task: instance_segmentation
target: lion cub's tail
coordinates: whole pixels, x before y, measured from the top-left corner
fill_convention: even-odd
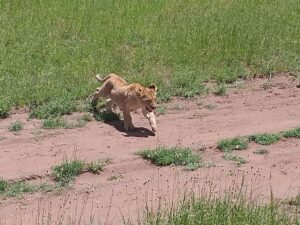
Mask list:
[[[105,81],[111,77],[110,75],[106,76],[105,78],[101,78],[99,74],[98,75],[97,73],[96,78],[100,83],[106,82]]]

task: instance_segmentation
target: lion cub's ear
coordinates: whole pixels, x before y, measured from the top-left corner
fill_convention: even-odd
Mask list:
[[[156,92],[157,92],[157,88],[155,84],[152,84],[147,88],[152,89]]]

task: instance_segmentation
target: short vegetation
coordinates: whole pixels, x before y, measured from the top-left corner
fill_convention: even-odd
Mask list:
[[[263,134],[253,135],[248,138],[258,144],[263,145],[269,145],[279,141],[281,138],[279,134],[271,134],[265,133]]]
[[[69,185],[69,183],[75,179],[75,177],[85,172],[99,173],[99,172],[103,170],[103,166],[100,162],[96,162],[86,163],[84,161],[80,160],[73,160],[71,161],[66,161],[58,165],[53,168],[52,175],[54,179],[58,184],[58,186],[64,187]]]
[[[228,139],[224,139],[218,142],[218,147],[221,151],[225,152],[229,152],[233,150],[243,150],[247,149],[248,145],[248,139],[243,137],[234,137],[236,138]]]
[[[47,191],[51,189],[52,189],[51,185],[45,184],[31,184],[24,182],[9,182],[2,179],[0,179],[0,197],[18,197],[25,193],[31,193],[39,191]]]
[[[70,161],[66,161],[54,167],[52,171],[52,176],[54,184],[45,183],[39,184],[32,184],[25,181],[16,182],[12,181],[7,181],[3,179],[0,179],[0,197],[18,197],[25,193],[41,192],[49,192],[58,189],[64,188],[69,186],[71,182],[75,179],[75,177],[85,172],[90,172],[95,174],[99,174],[103,170],[104,166],[103,162],[97,161],[87,163],[81,160],[74,160]]]
[[[9,125],[8,130],[12,132],[21,132],[19,131],[23,130],[24,126],[24,123],[20,121],[16,121],[14,122],[13,122]]]
[[[139,155],[143,158],[158,166],[168,166],[172,165],[177,166],[186,166],[187,169],[192,170],[197,168],[201,166],[201,157],[193,152],[191,149],[187,148],[174,147],[170,148],[164,147],[158,147],[158,148],[151,150],[144,150],[137,153]]]
[[[268,154],[268,150],[266,149],[262,149],[264,148],[260,149],[262,148],[256,150],[252,153],[259,155],[267,155]]]
[[[118,120],[120,119],[119,115],[116,114],[112,112],[102,111],[95,111],[94,113],[94,117],[97,121],[106,122]]]
[[[248,162],[243,158],[239,156],[232,154],[234,153],[229,152],[225,152],[223,156],[224,159],[226,160],[230,160],[236,162],[238,166],[240,166]]]
[[[296,225],[298,224],[296,216],[290,215],[283,213],[279,206],[274,203],[270,203],[265,205],[260,206],[253,203],[249,203],[242,199],[241,197],[237,199],[233,197],[227,197],[220,199],[207,198],[201,197],[203,198],[192,198],[181,203],[177,209],[172,208],[172,210],[164,213],[160,212],[155,214],[147,213],[144,221],[139,224],[146,225],[184,225],[193,224],[216,225],[222,224],[239,225],[255,225],[259,224],[268,225]]]
[[[298,128],[297,128],[290,130],[284,132],[283,135],[285,138],[300,138],[300,127]]]
[[[73,121],[69,121],[61,117],[51,117],[44,120],[43,120],[42,124],[42,128],[47,129],[58,129],[56,128],[72,129],[82,127],[86,125],[86,123],[92,120],[92,117],[88,114],[84,114],[84,115],[80,117]]]
[[[0,42],[1,50],[0,63],[0,118],[8,117],[11,107],[30,105],[32,117],[43,119],[69,114],[77,110],[77,101],[84,99],[91,95],[99,84],[94,78],[95,73],[105,74],[115,72],[121,74],[130,82],[138,81],[145,84],[156,83],[159,88],[159,98],[164,101],[175,95],[190,97],[207,91],[203,82],[213,79],[221,83],[230,83],[239,78],[244,78],[257,74],[269,74],[281,71],[299,71],[299,38],[300,34],[299,5],[299,1],[291,0],[270,2],[257,0],[249,1],[185,1],[181,0],[151,1],[128,0],[122,1],[94,1],[88,0],[84,2],[74,1],[17,1],[3,0],[1,4],[0,19]],[[217,93],[224,93],[222,86]]]

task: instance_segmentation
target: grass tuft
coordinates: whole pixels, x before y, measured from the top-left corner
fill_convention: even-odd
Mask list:
[[[120,119],[118,115],[112,112],[101,111],[94,113],[94,116],[97,121],[106,122],[118,120]]]
[[[24,126],[24,123],[20,121],[16,121],[14,122],[13,122],[9,125],[8,130],[12,132],[18,132],[22,130],[23,130]]]
[[[300,206],[300,195],[299,193],[296,197],[292,198],[286,202],[289,203],[287,204],[294,206]]]
[[[300,128],[294,128],[296,129],[289,130],[284,132],[283,135],[285,138],[300,138]]]
[[[220,96],[224,96],[226,94],[226,90],[227,90],[225,85],[226,84],[223,83],[219,84],[215,90],[213,92],[214,94]]]
[[[229,152],[225,152],[223,156],[224,159],[227,160],[235,161],[237,164],[239,166],[246,163],[248,162],[243,158],[239,156],[235,155],[233,155],[233,154]]]
[[[63,187],[68,185],[75,177],[84,171],[84,168],[85,164],[83,161],[79,160],[74,160],[72,161],[68,161],[64,162],[59,165],[55,166],[53,169],[52,174],[56,182],[57,181],[59,184],[59,185]]]
[[[234,150],[243,150],[247,149],[248,145],[248,140],[247,138],[239,137],[234,137],[236,138],[229,139],[225,139],[218,142],[218,148],[224,152],[228,152]]]
[[[137,153],[140,156],[145,159],[149,160],[154,164],[158,166],[168,166],[172,165],[181,166],[186,166],[187,169],[192,170],[199,168],[201,165],[201,160],[200,156],[193,153],[191,149],[187,148],[171,147],[173,148],[159,147],[153,150],[144,150]]]
[[[240,224],[247,225],[261,224],[268,225],[279,225],[298,224],[296,216],[294,216],[283,213],[279,206],[273,203],[270,203],[263,206],[248,202],[241,197],[226,197],[217,199],[212,197],[208,198],[203,197],[199,198],[194,197],[180,203],[176,210],[173,208],[167,212],[147,213],[145,220],[140,224],[145,225],[179,225],[196,224],[215,225],[219,224],[242,225]]]
[[[86,166],[86,170],[95,174],[99,174],[103,169],[103,164],[101,162],[97,161],[95,162],[87,163]]]
[[[62,128],[67,126],[67,122],[63,119],[59,117],[55,118],[48,118],[44,120],[42,124],[42,128],[47,129],[53,129]]]
[[[160,106],[156,109],[156,113],[159,115],[165,115],[166,113],[166,107],[164,106]]]
[[[24,193],[31,193],[39,191],[50,191],[54,188],[51,185],[43,183],[44,184],[37,185],[33,184],[29,184],[25,182],[9,182],[2,179],[0,179],[0,196],[7,197],[18,197],[22,195]]]
[[[0,119],[3,119],[8,117],[9,115],[10,107],[7,102],[3,101],[0,100]]]
[[[281,139],[279,135],[277,134],[271,134],[265,133],[263,134],[253,135],[248,138],[258,144],[263,145],[269,145],[279,141]]]
[[[268,150],[266,149],[258,149],[256,150],[252,153],[259,155],[264,155],[268,154]]]
[[[54,101],[53,101],[36,106],[31,106],[30,117],[33,118],[44,119],[53,118],[64,115],[70,115],[72,112],[77,111],[75,101],[69,100],[62,99]]]
[[[53,168],[52,175],[54,179],[58,184],[56,184],[60,187],[65,187],[69,185],[71,181],[72,181],[76,178],[75,177],[85,172],[91,172],[95,174],[99,174],[103,169],[104,165],[100,162],[99,161],[87,163],[81,160],[74,160],[70,161],[66,161],[58,165]]]

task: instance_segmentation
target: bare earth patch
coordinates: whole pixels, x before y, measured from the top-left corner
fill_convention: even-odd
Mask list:
[[[63,190],[58,193],[42,193],[26,194],[21,198],[0,199],[0,224],[33,224],[39,224],[35,221],[52,220],[53,224],[61,218],[65,221],[89,221],[93,213],[96,220],[108,224],[123,224],[122,218],[135,220],[142,212],[146,203],[155,208],[159,203],[168,204],[177,199],[187,190],[199,191],[205,189],[215,194],[220,194],[228,187],[243,185],[254,199],[263,201],[269,199],[271,191],[276,199],[284,199],[295,196],[300,192],[300,139],[289,138],[264,147],[269,153],[262,155],[252,153],[262,147],[251,142],[246,150],[233,152],[248,162],[238,167],[234,162],[223,160],[223,154],[216,146],[217,142],[222,139],[268,132],[278,132],[300,126],[300,89],[296,87],[298,83],[291,76],[278,75],[273,77],[269,86],[265,88],[265,79],[254,79],[246,81],[243,88],[228,89],[226,96],[207,95],[190,100],[174,99],[165,105],[165,114],[158,116],[158,131],[156,135],[151,132],[147,121],[139,114],[133,114],[134,123],[139,129],[134,132],[123,132],[121,121],[106,123],[91,121],[85,127],[69,130],[64,129],[48,130],[41,129],[41,122],[37,120],[27,120],[28,115],[24,113],[14,114],[10,118],[0,121],[0,176],[7,180],[19,180],[25,178],[36,178],[34,182],[42,182],[53,166],[59,164],[65,159],[75,157],[88,161],[99,159],[108,159],[112,160],[99,175],[83,174],[76,179],[72,188]],[[194,171],[186,171],[181,167],[157,167],[143,160],[135,154],[139,150],[156,148],[158,146],[180,146],[193,148],[195,152],[200,154],[204,162],[212,163],[215,167],[201,168]],[[17,120],[24,123],[24,129],[16,134],[8,131],[9,124]]]

